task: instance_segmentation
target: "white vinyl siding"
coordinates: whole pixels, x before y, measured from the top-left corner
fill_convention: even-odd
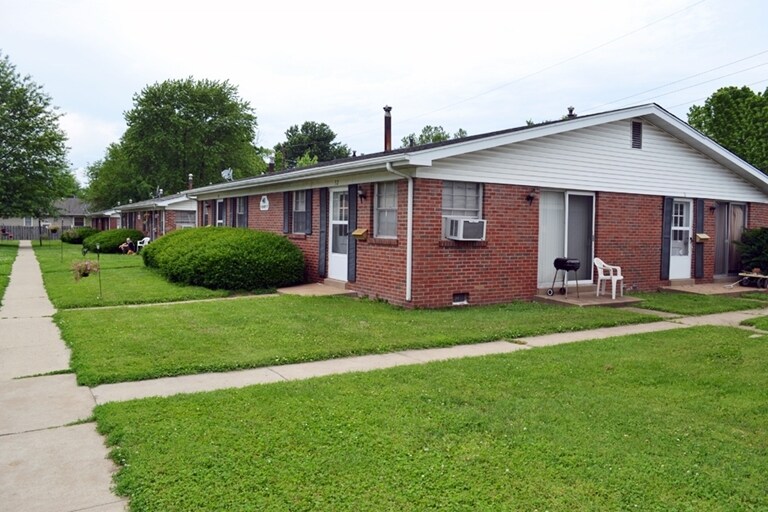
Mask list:
[[[397,234],[397,182],[389,182],[376,184],[375,189],[375,205],[374,228],[374,236],[382,238],[396,238]]]
[[[686,197],[703,197],[721,200],[767,202],[768,198],[753,186],[724,167],[646,121],[643,121],[642,150],[632,149],[630,144],[631,120],[624,120],[548,136],[434,161],[432,166],[418,169],[415,177],[470,182],[512,184],[548,188]]]

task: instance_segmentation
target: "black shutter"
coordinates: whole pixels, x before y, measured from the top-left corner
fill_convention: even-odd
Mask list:
[[[348,212],[349,216],[348,225],[348,275],[347,280],[350,282],[356,282],[356,239],[351,235],[357,228],[357,195],[358,185],[349,185],[348,190],[348,200],[349,208]]]
[[[232,197],[230,201],[230,208],[231,212],[230,217],[230,225],[233,227],[237,226],[236,225],[237,207],[237,198]]]
[[[312,189],[308,189],[305,196],[306,200],[305,202],[306,214],[306,227],[305,232],[308,236],[312,234],[312,203],[313,191]]]
[[[661,258],[661,273],[660,278],[663,280],[669,280],[671,230],[674,198],[670,197],[665,197],[663,201],[663,212],[662,235]]]
[[[284,218],[283,233],[291,233],[291,218],[292,200],[292,196],[291,192],[284,192],[283,197]]]
[[[242,227],[249,227],[248,223],[249,203],[249,196],[245,196],[243,199],[244,203],[245,213],[244,217],[245,225]]]
[[[704,278],[704,244],[697,241],[695,245],[695,257],[694,278]],[[695,227],[695,233],[704,233],[704,199],[695,199],[695,214],[696,218]]]
[[[328,238],[327,234],[328,220],[328,188],[321,188],[319,191],[319,238],[318,265],[318,273],[320,277],[326,277],[327,273],[327,248]]]

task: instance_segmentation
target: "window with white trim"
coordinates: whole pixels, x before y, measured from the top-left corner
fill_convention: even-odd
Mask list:
[[[292,229],[293,233],[307,233],[307,211],[306,190],[293,191],[292,224]]]
[[[382,238],[397,238],[397,182],[387,182],[385,183],[377,183],[375,186],[374,236]]]
[[[216,201],[216,226],[222,226],[226,225],[226,204],[224,200],[220,199]]]
[[[452,216],[481,219],[482,203],[482,188],[480,183],[465,182],[445,181],[443,183],[442,208],[442,213],[443,217]]]
[[[247,197],[236,197],[236,202],[235,227],[247,227]]]

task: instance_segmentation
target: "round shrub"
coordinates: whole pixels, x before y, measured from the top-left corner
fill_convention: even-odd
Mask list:
[[[126,238],[131,238],[134,243],[145,237],[141,231],[133,229],[115,229],[99,232],[86,238],[83,242],[83,246],[92,252],[95,252],[97,243],[100,244],[100,253],[113,253],[120,252],[119,246],[125,242]]]
[[[219,227],[202,227],[175,231],[158,239],[142,251],[145,264],[156,268],[170,281],[216,289],[239,290],[253,290],[280,287],[302,282],[304,271],[304,258],[299,248],[280,235],[243,228]]]
[[[79,227],[77,228],[69,229],[62,232],[61,236],[61,240],[63,243],[76,244],[82,244],[85,238],[86,238],[100,232],[98,230],[91,227]]]

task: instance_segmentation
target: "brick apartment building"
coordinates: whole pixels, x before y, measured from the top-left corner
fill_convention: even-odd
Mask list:
[[[305,252],[307,281],[337,280],[358,294],[412,307],[441,307],[460,303],[485,304],[532,298],[541,289],[552,285],[555,257],[578,258],[582,263],[577,276],[580,285],[595,282],[593,257],[622,266],[627,288],[652,291],[663,285],[684,281],[707,282],[742,270],[734,243],[745,227],[768,226],[768,180],[765,175],[657,105],[650,104],[409,148],[391,150],[391,117],[385,108],[385,152],[193,189],[188,194],[198,200],[198,225],[229,225],[282,233]]]

